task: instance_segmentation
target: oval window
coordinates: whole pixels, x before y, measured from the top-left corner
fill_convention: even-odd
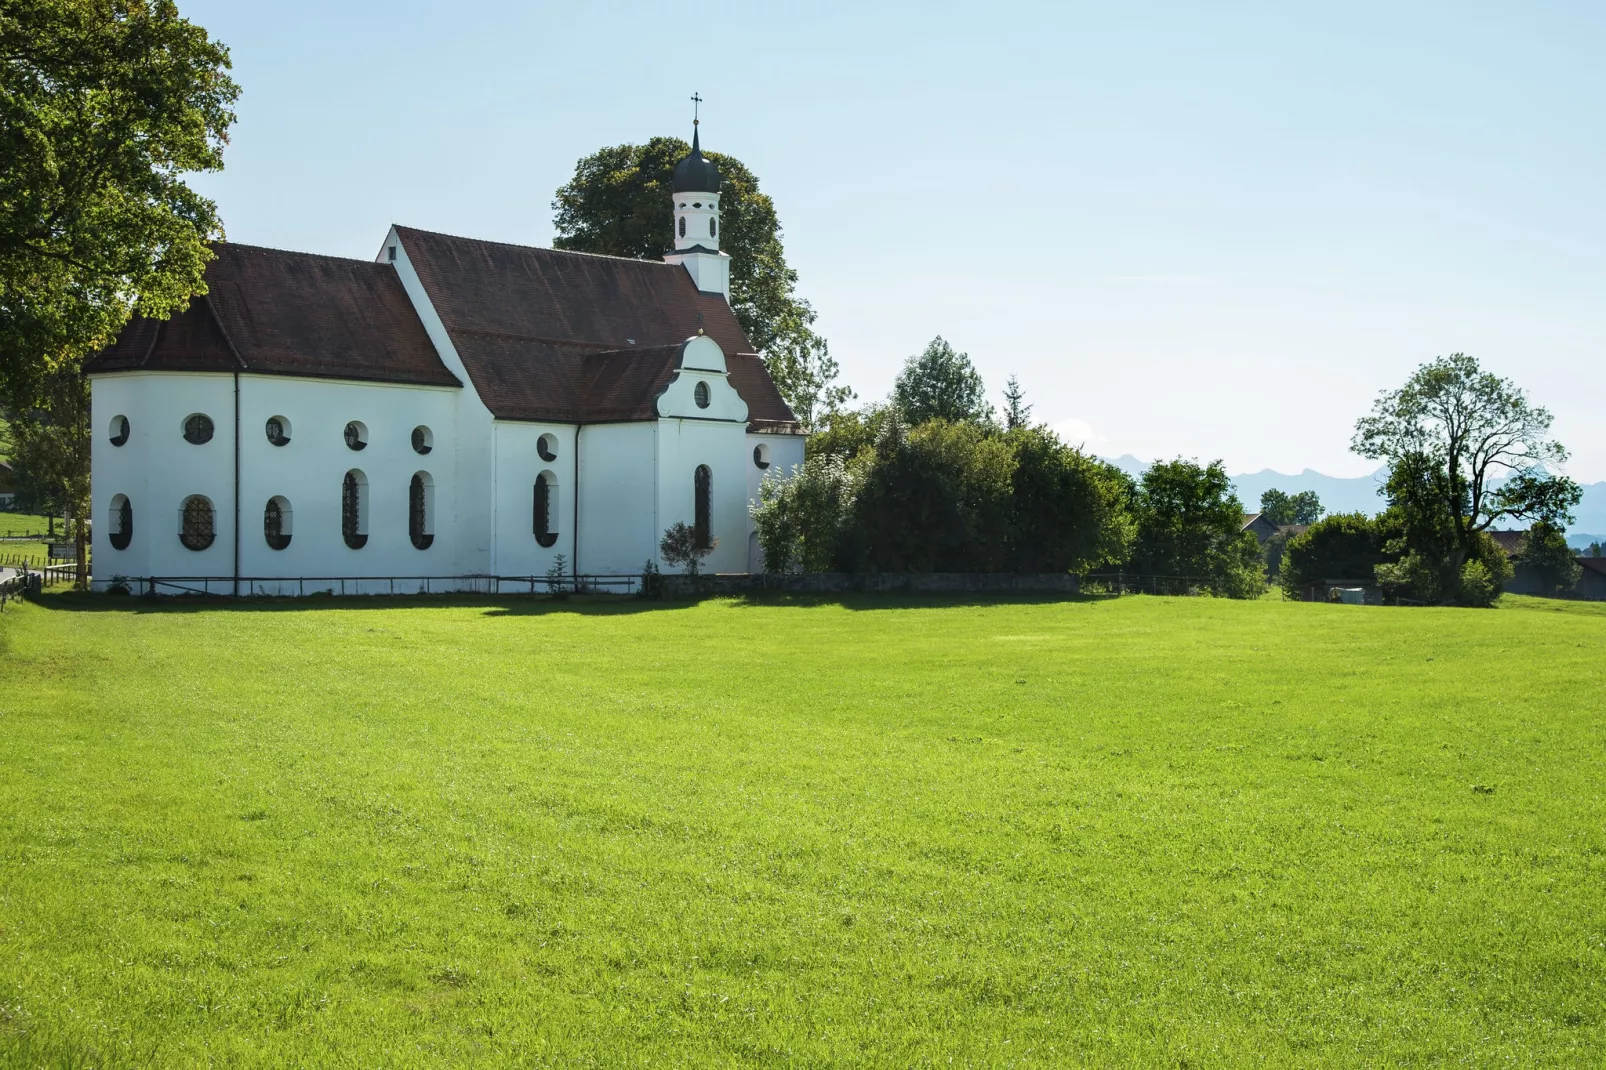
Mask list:
[[[549,433],[540,436],[537,445],[538,455],[544,460],[549,462],[555,460],[557,456],[557,441],[556,436]]]
[[[409,538],[416,549],[427,550],[433,543],[431,508],[433,493],[433,480],[426,471],[413,474],[409,488]]]
[[[368,434],[366,426],[358,421],[350,421],[345,427],[343,434],[344,440],[349,449],[360,451],[365,448],[368,442]]]
[[[764,444],[759,444],[754,447],[753,454],[753,458],[755,466],[760,469],[766,469],[770,466],[769,451],[768,445]]]
[[[697,407],[705,409],[709,407],[710,403],[710,393],[708,385],[705,381],[698,381],[694,390],[694,400]]]
[[[182,545],[193,551],[202,551],[211,546],[215,539],[215,513],[211,501],[203,495],[193,495],[186,498],[181,507],[181,529],[179,535]]]
[[[290,443],[290,425],[288,420],[281,416],[272,416],[265,423],[265,434],[268,441],[275,447],[281,447]]]
[[[717,236],[717,224],[715,219],[711,217],[709,221],[709,234],[711,238]]]
[[[342,534],[346,545],[354,550],[363,548],[367,541],[368,484],[365,474],[358,470],[350,470],[344,475],[342,483],[341,512]]]
[[[110,443],[115,447],[120,447],[128,441],[130,430],[130,425],[126,416],[118,415],[113,418],[110,427]]]
[[[112,547],[117,550],[125,550],[130,543],[133,531],[133,513],[130,501],[124,494],[117,494],[112,499],[110,513],[110,531],[109,540]]]
[[[264,512],[264,531],[265,539],[270,548],[276,551],[284,550],[290,545],[292,534],[292,512],[289,501],[282,496],[274,496],[267,502]]]
[[[189,415],[185,420],[183,427],[183,436],[186,441],[192,444],[203,444],[209,442],[214,434],[214,424],[210,417],[199,413]]]
[[[686,235],[686,224],[685,217],[681,216],[678,222],[678,232],[680,237],[684,238]]]
[[[413,429],[411,436],[411,445],[415,452],[421,455],[425,455],[431,452],[433,447],[433,434],[427,426],[419,425]]]

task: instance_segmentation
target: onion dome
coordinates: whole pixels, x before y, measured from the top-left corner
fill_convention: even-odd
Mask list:
[[[676,193],[685,192],[698,192],[717,193],[720,188],[720,178],[716,165],[701,154],[697,132],[694,127],[694,138],[691,153],[677,163],[673,172],[672,191]]]

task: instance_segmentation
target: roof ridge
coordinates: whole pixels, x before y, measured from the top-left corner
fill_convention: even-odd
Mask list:
[[[409,231],[418,234],[516,249],[612,260],[658,267],[680,267],[660,260],[652,260],[575,250],[560,249],[549,246],[540,246],[489,239],[429,230],[397,224],[391,224],[398,231]]]
[[[235,250],[270,253],[279,255],[305,257],[362,265],[375,268],[386,268],[391,266],[371,259],[342,256],[341,255],[289,249],[222,240],[218,240],[207,243],[215,248],[225,246]]]

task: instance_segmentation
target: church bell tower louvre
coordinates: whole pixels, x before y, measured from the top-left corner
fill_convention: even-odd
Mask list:
[[[719,215],[720,177],[716,165],[701,154],[699,133],[700,119],[694,110],[694,136],[690,153],[678,162],[673,172],[672,187],[674,215],[674,249],[664,255],[665,262],[685,266],[700,291],[720,294],[729,302],[730,256],[719,251]],[[700,95],[693,94],[694,106],[701,103]]]

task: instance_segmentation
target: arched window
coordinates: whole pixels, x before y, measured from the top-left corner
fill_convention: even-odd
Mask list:
[[[686,235],[686,221],[684,215],[678,219],[678,232],[680,237],[684,238]]]
[[[115,447],[120,447],[126,443],[129,437],[130,425],[126,415],[116,415],[111,422],[109,441]]]
[[[212,502],[203,495],[193,495],[184,499],[181,508],[181,529],[179,535],[180,541],[186,548],[196,551],[206,550],[215,541],[215,513]]]
[[[694,389],[694,400],[697,407],[707,409],[710,404],[710,393],[708,385],[706,381],[698,381]]]
[[[411,437],[411,445],[415,452],[421,455],[427,455],[432,451],[433,445],[432,433],[427,426],[419,425],[412,430]]]
[[[183,436],[186,441],[192,444],[204,444],[212,439],[214,432],[214,424],[210,417],[197,413],[187,417],[183,426]]]
[[[556,478],[552,473],[543,471],[537,477],[533,490],[533,532],[539,545],[548,549],[557,542],[558,533],[555,529],[554,520],[557,505]]]
[[[416,549],[425,550],[431,546],[433,541],[431,512],[433,489],[432,479],[426,471],[413,474],[409,489],[409,537]]]
[[[264,512],[264,533],[267,544],[271,549],[278,551],[286,549],[291,544],[292,530],[292,512],[289,501],[281,496],[274,496],[267,501]]]
[[[697,546],[705,549],[711,547],[711,469],[706,465],[700,465],[695,469],[694,484],[694,529]]]
[[[345,426],[343,436],[347,447],[355,451],[360,451],[366,447],[368,440],[368,432],[366,426],[358,421],[351,421]]]
[[[368,483],[364,474],[358,470],[349,470],[344,477],[342,487],[342,532],[345,543],[352,549],[361,549],[367,542]]]
[[[281,447],[287,445],[290,441],[290,423],[284,416],[272,416],[265,422],[265,432],[267,440],[275,447]]]
[[[709,225],[709,233],[710,237],[717,237],[717,232],[716,219],[710,216]]]
[[[112,499],[110,509],[109,542],[115,550],[124,550],[130,545],[133,529],[133,513],[130,501],[124,494],[117,494]]]

